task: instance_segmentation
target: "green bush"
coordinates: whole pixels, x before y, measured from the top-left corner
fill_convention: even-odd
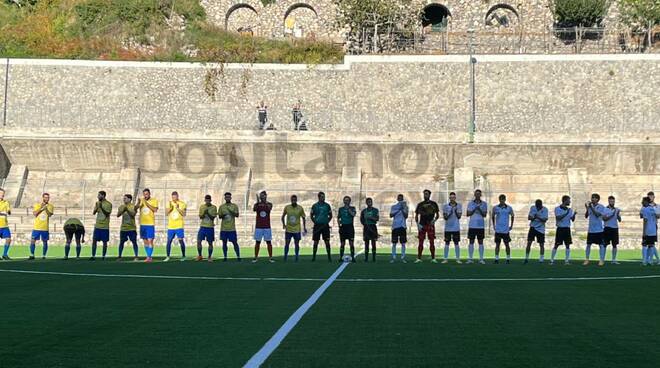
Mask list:
[[[555,0],[551,8],[555,18],[555,25],[559,28],[580,26],[581,27],[597,27],[601,26],[611,4],[611,0]]]

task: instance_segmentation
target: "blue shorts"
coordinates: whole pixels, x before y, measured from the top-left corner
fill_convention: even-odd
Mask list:
[[[175,237],[179,239],[184,239],[184,229],[168,229],[167,232],[167,239],[170,240],[175,238]]]
[[[301,233],[294,233],[286,232],[285,235],[285,241],[290,241],[288,240],[292,239],[295,241],[300,241],[301,239]]]
[[[31,239],[33,240],[37,240],[48,241],[49,239],[49,231],[33,230],[31,235]]]
[[[100,241],[105,242],[109,241],[109,229],[102,229],[94,228],[93,234],[92,241]]]
[[[214,228],[206,227],[200,227],[198,232],[197,239],[199,241],[206,241],[210,243],[214,242],[215,241],[215,237]]]
[[[272,241],[272,230],[269,228],[256,228],[255,231],[254,236],[254,240],[257,241]]]
[[[120,231],[120,242],[124,242],[128,240],[132,241],[130,242],[135,242],[137,238],[137,232],[134,230],[130,230],[128,231]]]
[[[228,241],[233,243],[237,243],[237,232],[235,231],[221,231],[220,234],[220,239],[223,241]]]
[[[140,228],[140,238],[143,239],[148,239],[150,240],[155,238],[155,226],[153,225],[141,225]]]
[[[0,228],[0,239],[4,239],[11,238],[11,233],[9,228]]]

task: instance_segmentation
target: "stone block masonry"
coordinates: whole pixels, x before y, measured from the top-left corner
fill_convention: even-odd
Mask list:
[[[398,140],[402,133],[467,133],[470,116],[470,67],[467,56],[348,56],[342,65],[227,64],[223,66],[205,64],[73,61],[53,60],[10,60],[6,130],[49,128],[69,129],[92,134],[108,129],[152,131],[156,134],[193,133],[207,131],[249,131],[258,128],[256,107],[262,99],[268,107],[270,119],[280,131],[292,130],[291,108],[300,100],[310,128],[315,131],[340,133],[391,134],[384,139]],[[660,81],[660,55],[578,55],[502,56],[478,55],[475,70],[477,132],[483,140],[490,134],[518,134],[517,139],[531,136],[535,140],[554,142],[558,137],[563,141],[619,140],[626,135],[647,135],[660,127],[659,85]],[[209,93],[209,84],[214,86],[214,93]]]

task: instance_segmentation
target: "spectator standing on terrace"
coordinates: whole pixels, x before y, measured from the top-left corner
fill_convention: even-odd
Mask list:
[[[302,112],[302,103],[299,99],[292,109],[292,115],[294,126],[294,130],[308,131],[307,122]]]
[[[259,129],[263,130],[267,127],[268,121],[268,106],[266,106],[263,100],[262,100],[257,108],[258,113]]]

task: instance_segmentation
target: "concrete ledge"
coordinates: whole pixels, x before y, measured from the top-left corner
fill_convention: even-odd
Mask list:
[[[226,63],[223,68],[232,69],[277,70],[305,71],[310,69],[336,71],[345,70],[350,70],[352,64],[413,63],[469,63],[469,55],[345,55],[343,64],[289,64],[257,63],[253,64],[245,63]],[[221,65],[217,63],[165,62],[87,60],[51,59],[9,59],[9,65],[52,66],[132,68],[161,68],[182,69],[217,68]],[[484,55],[474,55],[478,62],[498,63],[527,62],[605,61],[653,61],[660,62],[660,54],[566,54],[558,55],[554,54],[542,55],[523,54],[507,55]],[[7,64],[7,59],[0,59],[3,65]]]
[[[180,142],[216,142],[249,143],[255,142],[274,143],[288,142],[301,143],[362,143],[395,144],[405,143],[414,144],[446,144],[468,143],[468,132],[425,133],[409,132],[398,132],[378,134],[372,134],[352,132],[306,131],[307,132],[293,131],[224,130],[185,130],[107,129],[103,130],[58,128],[25,128],[17,129],[5,128],[0,130],[0,135],[4,140],[91,141]],[[541,132],[531,133],[476,133],[474,144],[487,144],[514,145],[518,144],[549,145],[660,145],[660,131],[650,131],[643,133],[623,133],[614,135],[610,133],[584,133],[577,135]]]

